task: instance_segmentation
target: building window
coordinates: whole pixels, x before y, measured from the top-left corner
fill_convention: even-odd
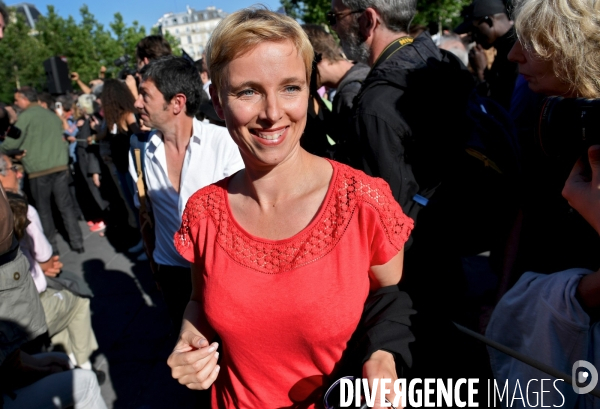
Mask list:
[[[187,17],[183,17],[183,23],[187,23],[188,22],[188,18]]]
[[[179,34],[179,30],[178,27],[175,31],[177,35]]]
[[[191,36],[187,36],[188,45],[189,44],[193,43],[192,42],[192,40]]]

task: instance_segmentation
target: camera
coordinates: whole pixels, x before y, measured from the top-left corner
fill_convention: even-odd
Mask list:
[[[591,145],[600,144],[600,99],[569,98],[557,97],[548,97],[542,101],[536,133],[540,147],[546,156],[573,164]]]
[[[131,58],[130,55],[126,54],[114,60],[114,65],[118,67],[125,65],[129,62]]]
[[[136,68],[130,65],[131,55],[125,54],[117,59],[113,62],[116,67],[123,67],[120,71],[117,76],[117,78],[123,80],[129,75],[135,76],[137,72]]]

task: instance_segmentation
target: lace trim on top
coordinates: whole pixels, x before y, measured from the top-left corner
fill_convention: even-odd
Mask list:
[[[342,164],[331,162],[334,169],[332,180],[324,202],[318,213],[309,226],[289,239],[274,241],[253,237],[236,224],[229,210],[226,186],[229,178],[225,179],[217,184],[206,187],[190,198],[182,218],[182,226],[178,233],[178,248],[184,250],[193,246],[190,227],[207,217],[211,218],[217,229],[217,242],[233,260],[242,265],[263,273],[274,274],[285,272],[318,260],[331,252],[343,235],[359,203],[364,201],[377,209],[383,228],[388,239],[399,251],[408,238],[414,223],[401,210],[392,195],[389,187],[385,181],[379,178],[372,178],[354,169]]]

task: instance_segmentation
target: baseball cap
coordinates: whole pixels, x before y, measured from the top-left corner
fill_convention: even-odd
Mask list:
[[[472,4],[464,8],[461,14],[464,18],[464,20],[454,31],[458,34],[462,34],[470,32],[472,28],[472,21],[483,17],[503,13],[507,14],[506,7],[502,0],[475,0]]]

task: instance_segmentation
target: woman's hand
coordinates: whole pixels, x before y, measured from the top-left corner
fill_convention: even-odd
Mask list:
[[[56,277],[60,273],[63,266],[63,263],[59,261],[59,255],[52,256],[48,261],[39,264],[43,271],[46,276],[52,277]]]
[[[585,220],[600,234],[600,145],[596,145],[589,148],[588,153],[588,157],[591,169],[591,176],[581,160],[578,161],[573,168],[570,175],[565,184],[562,194],[568,201],[571,206],[580,213]]]
[[[218,343],[209,344],[207,340],[202,335],[188,330],[183,332],[167,362],[172,371],[173,378],[177,379],[179,383],[186,386],[190,389],[197,390],[206,390],[215,382],[221,366],[217,365],[219,353],[217,351]]]
[[[382,387],[380,383],[382,379],[391,379],[391,384],[386,383],[385,387],[390,390],[390,393],[386,394],[386,399],[393,404],[396,395],[395,394],[393,388],[394,382],[398,379],[396,371],[396,367],[394,358],[392,354],[386,351],[378,350],[371,355],[370,359],[365,362],[363,366],[363,377],[368,379],[370,389],[373,391],[373,383],[375,379],[379,379],[376,392],[373,409],[380,409],[384,408],[383,403],[380,399],[381,395],[380,391]],[[401,404],[398,408],[402,408]]]
[[[100,175],[96,173],[92,174],[92,180],[95,186],[99,188],[100,188]]]

